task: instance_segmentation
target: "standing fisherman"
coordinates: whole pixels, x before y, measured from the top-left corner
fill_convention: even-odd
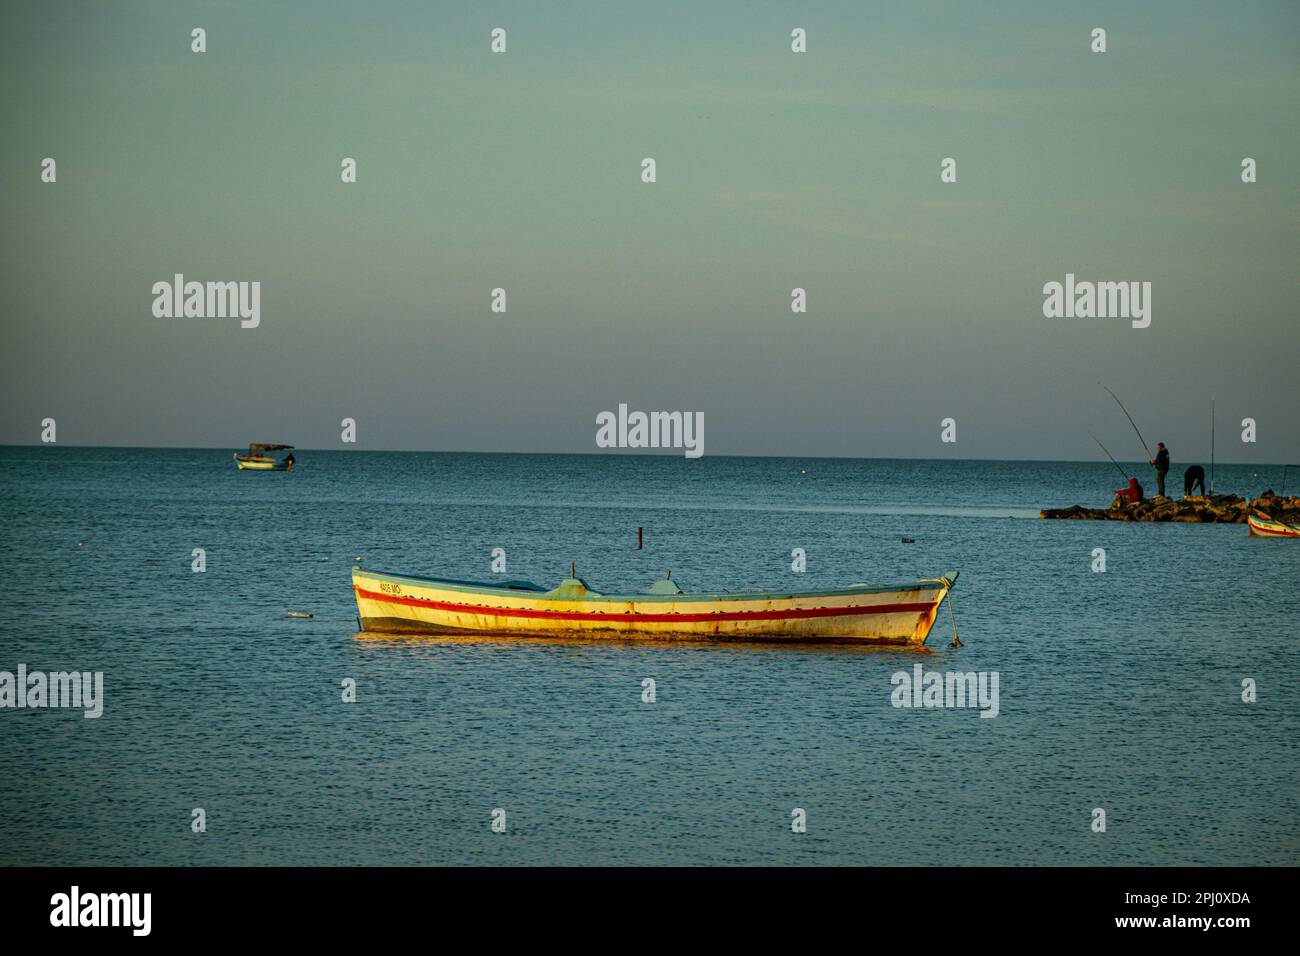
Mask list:
[[[1159,497],[1165,497],[1165,479],[1170,467],[1170,455],[1163,442],[1158,442],[1156,457],[1149,462],[1155,467]]]

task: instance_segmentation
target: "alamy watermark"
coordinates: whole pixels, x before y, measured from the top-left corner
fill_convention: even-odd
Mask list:
[[[1050,281],[1041,288],[1044,298],[1042,309],[1044,316],[1050,318],[1129,318],[1133,328],[1147,328],[1151,323],[1151,281],[1125,281],[1076,281],[1074,273],[1066,273],[1065,283]]]
[[[59,708],[83,709],[85,719],[99,718],[103,712],[103,672],[28,672],[26,664],[18,664],[17,673],[0,670],[0,708],[26,709]]]
[[[995,718],[999,712],[999,672],[925,672],[918,662],[910,675],[905,671],[896,671],[890,679],[895,688],[891,694],[891,704],[897,708],[980,708],[980,718]]]
[[[51,907],[50,924],[54,927],[130,927],[134,936],[148,936],[151,931],[151,893],[83,893],[77,885],[72,885],[69,893],[55,893],[50,900]]]
[[[183,273],[176,273],[171,282],[160,281],[153,284],[152,293],[155,297],[152,309],[156,318],[216,318],[239,317],[243,328],[256,328],[260,323],[260,281],[185,281]]]
[[[698,458],[704,454],[704,412],[658,411],[654,412],[628,411],[628,405],[620,403],[617,412],[601,411],[596,415],[596,446],[602,448],[684,448],[686,458]]]

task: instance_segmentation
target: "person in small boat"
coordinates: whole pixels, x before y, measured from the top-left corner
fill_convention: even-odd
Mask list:
[[[1165,479],[1170,467],[1170,455],[1163,442],[1158,442],[1156,457],[1149,461],[1155,468],[1159,496],[1165,497]]]
[[[1195,464],[1186,469],[1184,477],[1184,497],[1189,497],[1193,494],[1193,489],[1199,485],[1201,496],[1206,495],[1205,484],[1205,475],[1203,467]]]
[[[1115,494],[1125,501],[1131,504],[1137,503],[1142,501],[1144,496],[1142,487],[1137,478],[1135,477],[1129,479],[1129,484],[1127,488],[1115,490]]]

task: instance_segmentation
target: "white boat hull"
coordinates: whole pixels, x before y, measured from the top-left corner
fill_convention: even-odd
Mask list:
[[[953,582],[948,578],[889,588],[853,587],[838,591],[743,595],[601,595],[577,579],[569,579],[550,592],[534,587],[523,589],[399,576],[354,568],[353,583],[362,630],[389,632],[509,634],[540,637],[585,635],[612,638],[869,642],[922,645]]]

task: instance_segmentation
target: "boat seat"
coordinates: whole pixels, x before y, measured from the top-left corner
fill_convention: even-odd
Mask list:
[[[648,594],[663,595],[683,594],[682,589],[669,577],[665,577],[654,582],[649,589]]]

